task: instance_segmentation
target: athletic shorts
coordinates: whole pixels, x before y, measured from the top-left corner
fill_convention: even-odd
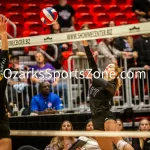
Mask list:
[[[115,116],[114,115],[111,111],[103,111],[94,116],[92,116],[92,120],[93,124],[95,130],[104,130],[104,123],[108,120],[116,120]]]
[[[10,138],[10,131],[9,124],[7,123],[1,123],[0,121],[0,139],[6,138]]]

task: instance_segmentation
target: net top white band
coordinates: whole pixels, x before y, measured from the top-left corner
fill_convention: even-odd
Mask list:
[[[30,46],[34,46],[51,44],[62,43],[86,40],[99,39],[109,38],[114,37],[118,37],[130,35],[135,35],[146,34],[150,33],[150,22],[145,22],[147,23],[143,23],[126,25],[111,27],[104,28],[100,28],[88,30],[63,33],[55,34],[51,34],[28,37],[20,38],[9,39],[9,48],[23,47]],[[1,46],[1,40],[0,42],[0,48]]]
[[[56,131],[52,130],[48,131],[44,130],[43,131],[35,130],[12,130],[11,133],[12,136],[70,136],[75,137],[84,136],[91,137],[89,136],[94,137],[130,137],[134,138],[145,137],[145,138],[150,137],[150,133],[148,130],[147,132],[141,131],[123,131],[119,132],[115,131],[106,131],[108,132],[104,131],[58,131],[60,130]]]

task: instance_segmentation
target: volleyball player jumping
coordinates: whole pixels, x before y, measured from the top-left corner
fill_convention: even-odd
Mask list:
[[[0,53],[0,150],[10,150],[12,149],[11,146],[10,132],[7,113],[5,94],[5,91],[7,83],[7,81],[5,77],[4,76],[4,71],[7,67],[8,69],[8,43],[7,39],[6,24],[6,19],[4,18],[0,15],[0,38],[1,36],[2,47]]]
[[[121,69],[115,64],[110,64],[105,68],[104,72],[104,76],[103,78],[99,77],[98,79],[98,76],[100,72],[98,72],[98,69],[91,52],[88,45],[87,41],[82,41],[86,53],[90,69],[92,69],[92,73],[93,75],[92,80],[92,84],[89,91],[90,93],[90,107],[92,115],[92,120],[94,127],[95,130],[110,131],[117,131],[117,124],[115,118],[113,114],[110,110],[111,106],[110,103],[117,89],[120,85],[120,79],[118,78],[121,71]],[[112,137],[114,138],[106,137],[95,137],[99,145],[102,150],[112,150],[112,142],[116,145],[119,150],[133,150],[132,146],[126,142],[120,137]]]

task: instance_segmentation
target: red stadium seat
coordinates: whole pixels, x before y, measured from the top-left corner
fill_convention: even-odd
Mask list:
[[[42,24],[42,29],[41,33],[42,35],[49,34],[51,33],[50,28],[49,26]]]
[[[39,14],[33,13],[24,13],[23,16],[24,14],[25,21],[30,21],[41,22]]]
[[[23,36],[25,37],[30,36],[34,36],[39,35],[39,32],[28,30],[24,31],[23,32]]]
[[[126,16],[129,23],[138,23],[139,22],[137,17],[135,13],[126,13]]]
[[[43,1],[37,0],[25,0],[25,3],[23,4],[32,4],[30,3],[34,4],[38,4],[39,5],[45,3]]]
[[[52,4],[42,4],[44,3],[40,4],[41,11],[43,8],[51,7],[54,5]]]
[[[13,37],[15,37],[14,33],[14,29],[13,26],[8,23],[7,26],[7,31],[9,34],[10,35]]]
[[[14,22],[17,27],[17,37],[22,37],[23,33],[23,24],[19,22]]]
[[[116,25],[127,25],[129,23],[126,21],[116,21]]]
[[[55,5],[59,3],[58,2],[57,0],[43,0],[45,1],[41,1],[41,3],[47,3]]]
[[[9,12],[11,13],[6,13],[6,17],[10,19],[8,20],[11,20],[13,22],[18,22],[23,23],[24,22],[24,18],[22,14],[21,13],[17,13]]]
[[[135,13],[127,13],[126,15],[129,23],[138,23],[139,22],[137,17]]]
[[[127,0],[116,0],[116,5],[123,5],[127,4]]]
[[[116,23],[116,21],[119,21],[121,22],[122,21],[127,21],[127,19],[125,15],[121,13],[117,13],[116,15],[115,13],[115,18],[114,18]]]
[[[23,37],[26,37],[39,35],[39,32],[27,30],[25,31],[23,31]],[[27,53],[30,51],[34,51],[38,48],[35,46],[32,46],[28,47],[24,47],[24,52]]]
[[[8,4],[15,3],[21,5],[27,1],[17,0],[10,0],[6,2],[8,3],[6,4],[10,3]],[[5,0],[5,1],[6,1],[7,0]]]
[[[24,9],[23,10],[23,6],[22,6],[17,3],[11,3],[13,4],[10,3],[8,4],[6,4],[7,12],[14,12],[23,13]]]
[[[132,5],[133,4],[133,0],[127,0],[127,5]]]
[[[38,31],[39,33],[42,29],[42,27],[41,23],[37,22],[25,22],[24,25],[24,30]]]
[[[135,122],[139,122],[143,119],[148,118],[146,119],[150,120],[150,117],[146,116],[141,116],[139,117],[135,117],[134,120]]]
[[[132,5],[125,5],[123,9],[124,13],[132,13]]]
[[[106,11],[105,7],[104,7],[101,5],[97,5],[93,6],[93,13],[105,13]]]
[[[39,5],[35,4],[24,4],[24,8],[25,12],[31,12],[36,13],[40,13],[41,9]]]
[[[108,8],[107,13],[120,13],[121,12],[120,8],[116,5],[110,5]]]
[[[95,5],[96,4],[100,4],[100,0],[92,0],[94,1],[88,0],[82,0],[82,4],[86,5],[90,5],[90,6],[94,4]]]
[[[19,22],[14,22],[15,25],[16,25],[16,33],[12,25],[8,23],[7,25],[7,31],[12,37],[22,37],[22,33],[23,33],[23,24]],[[16,34],[17,33],[17,34]],[[16,36],[15,36],[16,35]]]
[[[89,7],[88,7],[85,5],[79,5],[76,10],[76,12],[81,13],[89,13]]]
[[[75,23],[74,25],[76,30],[78,30],[76,31],[80,30],[80,28],[79,23]]]
[[[70,5],[82,4],[82,2],[79,0],[69,0],[68,3]],[[83,3],[83,4],[84,4],[85,3]]]
[[[2,5],[3,5],[7,4],[6,0],[1,0],[0,3]]]
[[[5,15],[6,11],[6,9],[5,5],[0,4],[0,14],[1,14]]]
[[[112,4],[112,0],[100,0],[100,5],[108,5]]]
[[[100,13],[95,16],[95,20],[96,22],[99,21],[103,22],[107,22],[111,19],[110,18],[107,14],[103,13]]]
[[[82,13],[80,16],[79,20],[82,20],[84,22],[93,22],[93,16],[88,13]]]
[[[89,24],[90,29],[94,29],[97,28],[97,24],[96,24],[93,22],[85,22],[82,21],[78,22],[80,29],[82,25],[85,24]]]
[[[108,27],[109,22],[107,21],[103,21],[105,22],[97,22],[97,24],[99,28]]]

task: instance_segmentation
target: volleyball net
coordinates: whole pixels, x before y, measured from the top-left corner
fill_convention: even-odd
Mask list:
[[[22,73],[20,72],[17,74],[10,72],[11,74],[8,78],[12,80],[8,85],[6,91],[6,97],[9,102],[17,103],[18,109],[24,108],[24,106],[29,104],[33,96],[39,93],[38,85],[30,81],[30,77],[33,72],[29,73],[28,77],[26,76],[28,69],[33,67],[36,65],[35,56],[36,52],[40,52],[46,56],[47,60],[53,64],[55,64],[57,58],[57,63],[61,61],[61,65],[60,69],[50,70],[51,75],[49,78],[51,85],[58,76],[60,78],[59,83],[56,87],[51,86],[51,91],[59,95],[62,101],[65,110],[84,111],[90,112],[89,103],[89,94],[88,90],[91,84],[90,68],[89,68],[86,56],[85,55],[79,56],[72,53],[71,51],[60,55],[61,51],[59,49],[57,45],[62,43],[79,42],[83,40],[94,40],[107,38],[118,37],[131,36],[145,34],[150,34],[150,30],[149,28],[150,24],[148,21],[147,23],[143,23],[126,25],[111,27],[80,31],[71,32],[56,34],[51,34],[35,36],[20,38],[9,39],[9,46],[12,57],[12,60],[16,55],[19,59],[20,71],[26,71],[21,77],[25,77],[28,81],[17,84],[18,80],[17,78]],[[143,69],[145,68],[132,68],[128,69],[127,59],[119,58],[119,66],[124,68],[124,72],[129,73],[136,74],[138,70],[145,71],[145,78],[140,74],[135,78],[131,79],[127,77],[123,79],[123,84],[119,92],[115,95],[111,104],[114,111],[119,111],[127,107],[131,107],[133,103],[137,107],[133,107],[133,109],[137,109],[140,105],[141,99],[140,94],[143,93],[144,97],[144,103],[143,108],[149,109],[150,105],[149,95],[150,96],[149,90],[148,77],[148,72]],[[105,56],[99,55],[96,61],[100,70],[104,69]],[[44,46],[50,46],[51,47],[49,51],[51,54],[51,49],[53,49],[52,56],[47,52],[48,47],[46,47],[47,49],[43,49]],[[141,84],[139,81],[141,75],[143,79]],[[139,85],[144,84],[141,89]],[[41,82],[45,80],[42,77]],[[11,83],[14,81],[15,84]],[[34,70],[35,72],[38,70]]]
[[[64,33],[55,34],[51,34],[36,36],[20,38],[9,39],[9,48],[13,48],[29,46],[34,46],[51,44],[62,43],[78,41],[87,40],[97,39],[101,39],[113,37],[119,37],[132,35],[136,35],[145,34],[149,33],[149,27],[150,23],[149,22],[143,23],[142,23],[126,25],[112,27],[102,28],[92,29],[83,31],[79,31]],[[0,44],[1,46],[1,42]]]
[[[11,133],[12,136],[61,136],[61,137],[65,135],[65,136],[74,137],[78,137],[82,135],[82,136],[93,137],[126,137],[139,138],[139,137],[143,138],[146,137],[144,138],[150,137],[150,133],[145,131],[146,132],[142,131],[144,132],[136,131],[123,131],[119,132],[115,131],[86,131],[58,131],[60,130],[54,131],[42,131],[34,130],[36,131],[20,130],[12,130]]]

